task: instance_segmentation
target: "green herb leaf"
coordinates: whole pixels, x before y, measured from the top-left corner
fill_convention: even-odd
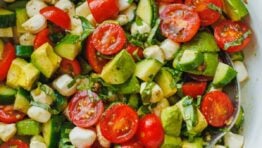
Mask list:
[[[225,51],[226,50],[230,47],[237,46],[241,45],[246,38],[250,35],[252,34],[251,30],[249,30],[246,32],[239,38],[234,41],[226,43],[224,46]]]
[[[218,12],[220,14],[222,14],[222,9],[214,4],[213,3],[209,3],[208,6],[208,8]]]
[[[141,98],[142,98],[144,104],[146,104],[150,103],[150,99],[152,94],[152,90],[155,85],[155,83],[151,82],[147,82],[146,85],[141,94]]]
[[[90,35],[94,30],[95,29],[92,25],[87,19],[82,16],[77,16],[77,18],[79,18],[81,20],[82,24],[83,32],[80,38],[81,38],[82,41]]]
[[[193,102],[193,98],[192,98],[188,96],[187,96],[183,98],[183,103],[182,101],[183,108],[183,112],[185,120],[187,127],[188,130],[191,130],[197,123],[197,111],[195,106]]]

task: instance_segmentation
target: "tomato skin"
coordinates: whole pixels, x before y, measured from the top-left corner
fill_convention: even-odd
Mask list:
[[[114,143],[123,143],[129,141],[135,134],[137,130],[138,126],[138,116],[136,112],[130,107],[128,105],[122,104],[118,103],[120,104],[115,104],[108,108],[102,116],[100,120],[101,132],[104,137],[110,141]]]
[[[143,49],[140,47],[136,46],[132,44],[128,44],[126,48],[126,50],[127,50],[129,54],[131,54],[134,60],[137,61],[137,57],[135,57],[135,53],[138,57],[138,58],[142,59],[144,57],[143,53]]]
[[[250,30],[248,26],[245,24],[241,22],[234,22],[230,20],[224,20],[215,26],[214,31],[214,36],[217,43],[220,48],[229,53],[236,52],[240,51],[248,45],[251,40],[251,35],[250,35],[245,39],[244,40],[241,45],[233,46],[232,46],[227,49],[224,48],[226,43],[231,42],[232,42],[238,39],[246,32]]]
[[[0,122],[6,123],[7,124],[11,123],[15,123],[21,120],[25,117],[25,114],[21,112],[14,110],[13,106],[11,105],[4,105],[6,106],[0,105]]]
[[[224,93],[220,91],[213,91],[208,93],[207,93],[202,100],[200,109],[203,114],[205,117],[209,125],[213,126],[214,127],[223,127],[233,114],[234,110],[234,107],[232,103],[227,94]]]
[[[161,31],[164,36],[176,42],[186,42],[191,40],[197,32],[200,26],[200,19],[197,13],[190,7],[186,5],[182,4],[170,4],[172,5],[167,5],[164,9],[160,14],[161,22]]]
[[[105,55],[112,55],[118,53],[124,46],[126,42],[125,32],[124,31],[120,25],[111,23],[105,23],[96,28],[96,29],[93,34],[92,41],[93,44],[96,50]]]
[[[103,58],[98,56],[97,53],[97,52],[92,42],[91,43],[92,38],[92,34],[88,39],[86,43],[86,46],[85,57],[88,62],[92,68],[96,73],[101,73],[104,65],[110,60],[104,59]]]
[[[121,148],[143,148],[143,147],[142,143],[138,140],[138,137],[134,136],[136,137],[134,137],[130,140],[126,142],[121,144]]]
[[[51,43],[50,39],[49,38],[49,32],[48,28],[45,29],[39,32],[36,36],[34,40],[34,49],[36,49],[42,45],[47,42],[50,43]]]
[[[145,147],[154,148],[159,148],[162,143],[164,139],[164,132],[160,119],[154,114],[147,114],[139,120],[139,125],[137,134],[139,139]]]
[[[158,2],[163,3],[183,3],[183,0],[158,0]]]
[[[80,64],[77,59],[74,59],[73,61],[66,59],[63,58],[60,66],[60,69],[62,73],[65,73],[75,76],[79,75],[81,73],[81,69]]]
[[[12,147],[21,148],[29,148],[28,144],[19,139],[10,139],[10,140],[6,142],[1,145],[0,144],[0,148],[8,148]]]
[[[49,7],[44,7],[44,8],[40,10],[40,13],[48,20],[60,27],[64,29],[69,30],[71,27],[71,20],[68,14],[62,10],[54,6],[47,6]]]
[[[13,45],[9,42],[5,44],[4,47],[4,51],[2,57],[2,59],[0,59],[0,68],[1,66],[0,75],[0,81],[2,81],[6,79],[7,74],[12,62],[15,58],[15,49]]]
[[[103,112],[104,108],[102,101],[103,100],[97,100],[98,98],[97,94],[93,93],[95,92],[87,91],[80,91],[82,92],[77,92],[70,101],[69,105],[68,106],[69,112],[69,116],[72,121],[75,125],[80,127],[87,128],[92,126],[96,124],[98,121]],[[93,101],[92,103],[91,99],[92,97]]]
[[[212,4],[222,9],[223,5],[222,1],[220,0],[185,0],[185,4],[191,6],[195,7],[194,8],[198,13],[201,21],[201,25],[203,26],[207,26],[212,24],[216,22],[220,17],[220,16],[219,12],[216,11],[209,8],[208,5],[211,4]]]
[[[97,23],[100,23],[104,21],[105,20],[116,17],[118,15],[119,11],[118,5],[116,0],[100,0],[102,1],[94,0],[87,0],[88,4],[88,5],[93,16]]]
[[[200,96],[204,94],[207,84],[206,82],[187,82],[182,85],[182,90],[184,95],[194,97],[192,98],[197,98],[197,96],[199,96],[200,94]]]

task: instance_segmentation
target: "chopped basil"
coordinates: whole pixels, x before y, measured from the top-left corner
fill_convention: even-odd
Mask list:
[[[246,32],[239,38],[234,41],[226,43],[224,46],[225,51],[226,50],[231,47],[236,46],[237,46],[241,45],[246,38],[250,35],[252,34],[251,30],[249,30]]]
[[[82,41],[90,35],[94,30],[95,29],[92,25],[87,19],[82,16],[77,16],[77,18],[79,18],[81,20],[82,24],[83,32],[80,38],[81,38]]]
[[[214,4],[213,3],[209,3],[208,6],[208,8],[218,12],[218,13],[222,14],[222,9]]]
[[[192,98],[188,96],[187,96],[183,98],[183,103],[182,101],[183,108],[183,112],[185,120],[187,127],[188,130],[191,130],[197,123],[197,113],[196,106],[194,104],[193,98]]]

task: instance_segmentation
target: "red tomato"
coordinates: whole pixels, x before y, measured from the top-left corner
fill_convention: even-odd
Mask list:
[[[216,127],[221,127],[225,125],[232,115],[234,111],[234,108],[232,103],[227,94],[224,93],[220,91],[213,91],[206,94],[201,103],[201,108],[200,106],[201,111],[205,117],[209,125]]]
[[[18,121],[22,120],[25,116],[25,114],[21,112],[17,111],[12,108],[14,107],[10,105],[2,106],[4,105],[0,105],[0,122],[7,123],[7,124],[12,123],[18,122]]]
[[[36,49],[42,45],[47,42],[51,43],[50,39],[49,38],[49,32],[48,28],[45,29],[39,32],[36,36],[34,40],[34,49]]]
[[[92,42],[96,50],[105,55],[112,55],[118,53],[124,46],[126,42],[125,32],[124,31],[120,25],[111,23],[106,23],[101,25],[94,31],[92,39]]]
[[[185,0],[185,4],[191,6],[193,6],[196,12],[197,11],[198,13],[201,21],[201,25],[203,26],[207,26],[212,24],[216,22],[220,17],[220,13],[217,11],[213,10],[209,8],[210,5],[214,5],[219,8],[220,8],[221,10],[223,5],[222,0]]]
[[[13,147],[18,148],[29,148],[28,144],[19,139],[12,139],[6,142],[1,145],[0,144],[0,148],[9,148]]]
[[[75,94],[73,98],[71,99],[68,107],[69,111],[69,116],[72,121],[75,125],[80,127],[87,128],[92,126],[97,123],[104,109],[102,101],[100,100],[99,99],[96,93],[89,91],[83,91]]]
[[[207,84],[206,82],[187,82],[183,84],[182,87],[183,94],[187,96],[191,96],[191,97],[195,98],[200,95],[200,96],[204,94]]]
[[[160,119],[154,114],[147,114],[139,120],[138,135],[139,141],[141,141],[145,147],[154,148],[159,148],[162,143],[164,139],[164,132]]]
[[[132,108],[127,105],[123,104],[115,104],[106,110],[102,117],[100,121],[101,131],[102,134],[105,138],[114,143],[123,143],[131,139],[135,134],[137,130],[138,124],[138,116],[136,112]]]
[[[92,34],[88,39],[86,43],[87,44],[86,46],[85,57],[92,68],[96,73],[101,73],[102,70],[104,65],[108,62],[108,60],[98,56],[97,53],[97,52],[92,42],[91,43],[92,38]]]
[[[143,55],[143,49],[140,47],[130,44],[128,44],[128,47],[127,45],[126,49],[128,52],[129,53],[132,55],[133,59],[137,61],[139,57],[141,60],[144,56]]]
[[[229,20],[225,20],[221,22],[214,28],[214,36],[219,47],[226,51],[227,52],[237,52],[241,50],[245,47],[247,46],[251,39],[251,35],[249,35],[238,45],[232,46],[226,49],[225,47],[226,45],[227,44],[235,41],[238,40],[243,37],[243,36],[246,32],[250,31],[249,27],[245,24],[241,22],[234,22]]]
[[[14,58],[15,60],[15,50],[12,44],[8,42],[8,44],[7,42],[4,46],[4,50],[1,56],[0,57],[3,57],[1,58],[0,59],[0,66],[1,70],[0,71],[0,81],[1,81],[5,80],[9,69],[13,60]]]
[[[75,76],[80,74],[81,73],[81,69],[80,64],[77,59],[73,60],[73,61],[66,59],[63,58],[61,64],[60,68],[61,72],[69,74]]]
[[[40,10],[40,13],[48,20],[60,27],[64,29],[65,29],[69,30],[71,27],[71,20],[68,14],[62,10],[54,6],[47,6],[49,7],[44,7],[44,8]]]
[[[164,36],[176,42],[186,42],[192,39],[193,37],[197,32],[200,26],[200,19],[197,13],[190,7],[186,5],[182,4],[170,4],[172,5],[167,5],[161,13],[160,15],[161,21],[162,19],[161,26],[161,31]]]
[[[88,4],[88,5],[93,16],[97,23],[100,23],[104,21],[105,20],[112,18],[117,17],[118,13],[119,13],[118,2],[117,0],[87,0]]]
[[[143,148],[143,147],[142,143],[138,140],[138,137],[134,136],[136,137],[134,137],[130,140],[126,142],[121,144],[121,148]]]
[[[169,3],[183,3],[183,0],[158,0],[158,2]]]

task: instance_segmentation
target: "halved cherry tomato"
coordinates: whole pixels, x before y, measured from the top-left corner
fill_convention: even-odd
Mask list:
[[[120,25],[111,23],[105,23],[96,28],[96,29],[93,34],[92,41],[93,44],[96,50],[105,55],[112,55],[118,53],[124,46],[126,42],[125,32],[124,31]]]
[[[161,31],[164,36],[176,42],[186,42],[192,39],[193,37],[197,32],[200,26],[200,19],[197,13],[193,9],[193,8],[183,4],[170,4],[172,5],[167,5],[161,13],[160,15],[161,21],[162,19],[161,26]]]
[[[139,141],[141,141],[145,147],[156,148],[160,147],[164,139],[164,132],[160,119],[154,114],[147,114],[139,120],[138,135]]]
[[[73,61],[66,59],[63,58],[61,64],[60,68],[61,72],[69,74],[75,76],[80,74],[81,73],[81,69],[80,64],[77,59],[74,59]]]
[[[14,46],[10,43],[9,42],[4,45],[4,50],[1,56],[0,57],[3,57],[1,58],[0,59],[0,81],[1,81],[5,80],[9,69],[13,60],[14,58],[15,60],[15,51]]]
[[[101,131],[102,134],[105,138],[114,143],[123,143],[131,139],[135,134],[137,130],[138,124],[138,116],[136,112],[132,108],[127,105],[123,104],[115,104],[106,110],[102,117],[100,121]]]
[[[182,86],[182,90],[184,95],[194,97],[192,98],[197,98],[197,96],[198,96],[201,95],[199,96],[203,95],[203,94],[205,91],[207,84],[206,82],[185,82]]]
[[[117,0],[87,0],[88,4],[88,5],[93,16],[97,23],[100,23],[104,21],[105,20],[116,17],[118,15],[119,11]]]
[[[47,42],[51,43],[50,39],[49,38],[49,32],[48,28],[45,29],[39,32],[36,36],[34,40],[34,49],[36,49],[42,45]]]
[[[138,137],[134,136],[132,139],[126,142],[121,144],[121,148],[143,148],[143,147],[142,143],[138,140]]]
[[[25,116],[25,114],[16,110],[14,110],[13,106],[9,105],[4,105],[6,106],[0,105],[0,122],[7,123],[7,124],[12,123],[18,122],[18,121],[22,120]]]
[[[130,53],[135,61],[139,60],[138,59],[138,58],[142,59],[144,57],[143,54],[143,49],[140,47],[136,46],[132,44],[128,44],[126,48],[126,49],[128,52],[129,53]]]
[[[217,11],[210,9],[210,8],[212,5],[222,10],[222,6],[223,6],[222,0],[185,0],[185,4],[191,6],[193,6],[196,12],[197,11],[198,13],[201,21],[201,25],[203,26],[207,26],[210,25],[214,23],[219,19],[220,15],[221,14]]]
[[[224,93],[220,91],[213,91],[208,93],[204,96],[204,97],[201,103],[201,108],[200,106],[201,111],[205,117],[209,125],[216,127],[222,127],[225,125],[232,115],[234,111],[234,108],[232,103],[227,94]]]
[[[9,148],[13,147],[18,148],[29,148],[28,144],[19,139],[10,139],[10,140],[6,142],[1,145],[0,144],[0,148]]]
[[[45,18],[58,26],[68,30],[71,28],[71,20],[68,14],[61,9],[58,8],[54,6],[47,6],[49,7],[44,7],[44,8],[40,10],[40,12]]]
[[[92,68],[96,73],[101,73],[102,70],[104,65],[108,62],[108,60],[98,56],[97,53],[97,52],[92,42],[91,43],[92,38],[92,34],[88,39],[86,43],[86,46],[85,57],[88,62]]]
[[[250,34],[244,38],[244,34],[249,32],[250,31],[249,27],[245,24],[241,22],[234,22],[229,20],[225,20],[221,22],[214,28],[214,36],[219,47],[226,51],[227,52],[237,52],[241,50],[245,47],[247,46],[251,39],[251,35]],[[239,39],[243,38],[242,42],[239,43],[241,44],[237,44],[226,49],[226,44],[227,44],[238,41],[236,40],[241,40]]]
[[[96,93],[89,91],[80,91],[82,92],[77,92],[70,101],[68,108],[69,110],[69,116],[72,121],[75,125],[80,127],[87,128],[92,126],[97,123],[104,109],[102,101],[100,100],[99,99]]]

